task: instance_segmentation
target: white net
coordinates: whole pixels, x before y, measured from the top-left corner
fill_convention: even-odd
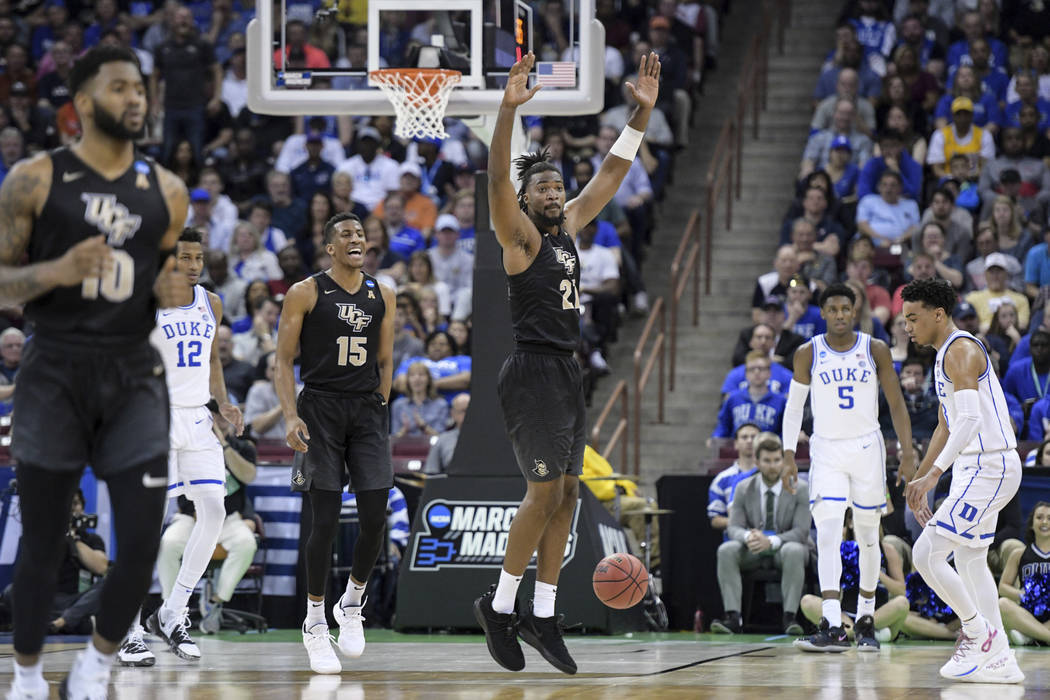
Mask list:
[[[380,87],[395,108],[396,116],[395,134],[403,138],[447,138],[442,122],[452,88],[460,82],[461,75],[459,71],[440,69],[384,69],[370,72],[370,79]]]

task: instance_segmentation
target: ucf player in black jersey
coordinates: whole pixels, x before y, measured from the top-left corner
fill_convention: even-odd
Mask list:
[[[359,218],[343,212],[332,217],[324,227],[325,248],[332,260],[332,267],[294,285],[286,295],[278,335],[275,385],[285,419],[287,443],[298,452],[292,471],[292,488],[305,494],[311,506],[311,528],[306,550],[308,602],[302,634],[312,669],[318,673],[339,673],[342,667],[329,642],[324,596],[341,506],[341,492],[348,484],[356,496],[360,527],[346,590],[333,606],[333,615],[340,627],[338,647],[346,657],[360,657],[365,645],[361,614],[364,588],[384,541],[387,499],[393,480],[389,443],[389,416],[387,406],[392,376],[395,293],[362,271],[366,239]],[[292,363],[299,348],[303,391],[296,397]]]
[[[111,667],[119,645],[147,592],[158,547],[166,494],[169,410],[162,360],[149,342],[157,305],[172,306],[189,282],[174,269],[173,251],[187,212],[188,198],[182,181],[136,150],[134,142],[144,131],[148,103],[138,58],[128,49],[98,46],[80,57],[70,72],[70,93],[84,133],[75,144],[17,163],[0,187],[0,304],[26,304],[25,315],[36,331],[21,365],[14,401],[13,454],[16,460],[23,528],[21,554],[14,577],[15,677],[9,698],[49,697],[39,661],[72,499],[86,463],[107,483],[114,514],[118,556],[105,581],[93,636],[61,686],[60,697],[105,697]]]
[[[554,613],[556,588],[578,491],[585,441],[585,409],[580,369],[572,355],[580,339],[579,260],[575,245],[576,232],[588,224],[613,197],[635,160],[636,153],[657,98],[660,63],[655,53],[640,58],[637,84],[627,84],[638,104],[626,127],[595,176],[576,198],[566,203],[562,174],[540,154],[526,154],[516,160],[522,186],[516,193],[510,179],[510,137],[517,107],[530,99],[541,86],[528,87],[528,77],[536,59],[531,52],[512,67],[492,138],[488,161],[489,205],[508,281],[515,350],[501,368],[498,389],[507,429],[519,466],[527,481],[527,493],[513,520],[499,583],[474,602],[474,615],[485,632],[489,651],[497,663],[510,670],[521,670],[525,664],[517,635],[540,652],[547,661],[565,673],[576,673],[576,664],[566,649]],[[533,553],[537,551],[536,588],[533,605],[519,618],[514,612],[517,588]]]

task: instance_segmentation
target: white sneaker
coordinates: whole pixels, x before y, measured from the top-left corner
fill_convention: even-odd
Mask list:
[[[648,314],[650,310],[647,293],[644,291],[639,291],[634,295],[633,302],[633,310],[636,314],[643,315]]]
[[[983,620],[984,632],[976,639],[967,637],[961,630],[952,658],[940,668],[940,676],[950,680],[970,680],[966,677],[981,669],[989,660],[994,659],[1010,648],[1005,635]]]
[[[129,632],[118,651],[118,663],[124,666],[141,667],[149,667],[155,665],[156,657],[145,643],[143,637],[143,631],[141,627],[137,627]]]
[[[333,639],[329,633],[327,625],[323,623],[316,623],[307,629],[304,622],[303,631],[303,642],[309,656],[311,670],[316,673],[327,674],[336,674],[341,672],[341,665],[332,647]]]
[[[50,696],[50,691],[48,683],[42,675],[31,679],[26,679],[20,683],[17,675],[12,681],[12,684],[8,692],[5,696],[6,700],[47,700]]]
[[[361,656],[365,647],[365,639],[363,629],[364,618],[362,613],[366,598],[359,606],[342,606],[341,598],[333,608],[333,616],[339,626],[340,632],[338,639],[338,646],[341,653],[350,658],[355,658]]]
[[[1025,680],[1025,676],[1018,666],[1012,650],[1006,649],[996,657],[989,661],[980,669],[966,678],[968,681],[980,683],[1018,684]]]
[[[110,670],[89,664],[85,661],[85,652],[81,651],[78,655],[69,673],[63,680],[59,693],[60,698],[67,698],[71,700],[107,700]]]
[[[168,644],[171,651],[182,659],[193,661],[199,661],[202,656],[199,649],[188,633],[189,623],[188,608],[184,608],[178,613],[173,615],[166,621],[162,619],[162,614],[165,610],[163,606],[155,611],[147,620],[146,626],[150,633],[159,637]]]

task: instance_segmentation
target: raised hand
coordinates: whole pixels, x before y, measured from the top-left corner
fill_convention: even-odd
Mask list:
[[[528,78],[535,63],[535,55],[530,51],[511,67],[502,102],[507,106],[515,108],[528,101],[542,86],[538,84],[529,89],[528,84]]]
[[[655,105],[658,96],[661,65],[657,53],[650,53],[641,57],[638,69],[638,78],[636,84],[626,83],[633,97],[641,107],[652,109]]]
[[[154,286],[154,293],[160,308],[172,308],[178,305],[179,300],[184,296],[189,285],[188,280],[185,274],[175,269],[175,258],[173,254],[167,258],[156,280]]]

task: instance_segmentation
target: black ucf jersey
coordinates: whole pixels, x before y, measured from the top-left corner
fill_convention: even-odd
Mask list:
[[[153,287],[158,271],[159,245],[170,224],[169,212],[159,184],[154,162],[137,151],[131,167],[115,180],[107,180],[74,154],[67,146],[50,152],[53,169],[51,186],[43,209],[34,222],[28,247],[29,264],[60,258],[71,247],[87,238],[102,234],[113,251],[113,268],[101,278],[89,277],[79,286],[57,288],[27,304],[25,314],[41,337],[79,345],[124,346],[146,340],[155,324],[155,302]]]
[[[381,327],[386,310],[379,283],[372,277],[363,273],[363,280],[357,293],[351,294],[341,287],[324,271],[313,275],[317,288],[317,300],[312,310],[304,317],[300,336],[301,358],[301,379],[307,387],[330,392],[351,393],[364,393],[377,391],[380,381],[377,359],[381,337]]]
[[[528,268],[520,273],[508,276],[509,301],[515,342],[519,344],[549,346],[561,351],[572,352],[577,347],[580,337],[580,306],[579,297],[580,263],[574,241],[562,228],[555,234],[541,234],[541,243],[536,257]]]

